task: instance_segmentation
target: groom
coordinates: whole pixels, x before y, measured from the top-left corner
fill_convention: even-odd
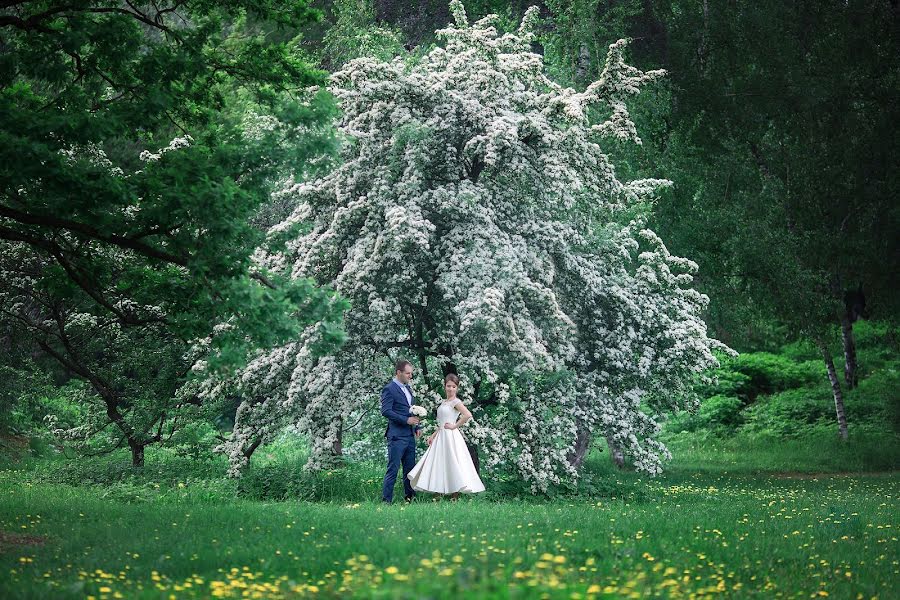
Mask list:
[[[406,503],[411,502],[415,494],[407,475],[415,465],[415,439],[421,435],[418,418],[410,414],[410,408],[414,403],[413,393],[409,383],[414,375],[411,363],[406,360],[398,360],[395,365],[395,376],[381,391],[381,412],[388,420],[386,434],[388,449],[388,464],[383,483],[382,498],[384,502],[391,503],[398,469],[402,463],[403,480]]]

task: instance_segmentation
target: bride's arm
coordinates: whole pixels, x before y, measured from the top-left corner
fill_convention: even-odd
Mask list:
[[[457,429],[463,425],[467,422],[472,419],[472,415],[468,408],[460,400],[455,406],[460,413],[460,417],[457,422],[452,424],[448,423],[443,426],[447,429]]]

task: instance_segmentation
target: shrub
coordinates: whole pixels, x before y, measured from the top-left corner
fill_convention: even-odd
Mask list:
[[[192,421],[180,427],[164,445],[179,456],[188,457],[198,460],[211,456],[214,446],[219,443],[216,436],[218,432],[213,425],[205,421]]]
[[[731,367],[735,359],[720,356],[719,358],[722,363],[721,367],[715,370],[712,374],[716,382],[708,384],[702,383],[695,386],[695,390],[701,398],[709,398],[717,395],[730,396],[736,396],[743,395],[743,391],[749,386],[751,377]]]
[[[121,450],[106,455],[63,460],[58,459],[36,462],[28,476],[34,481],[44,483],[56,483],[72,485],[96,485],[107,486],[121,482],[157,484],[168,487],[190,480],[223,479],[226,467],[223,457],[215,456],[203,460],[176,455],[172,450],[157,448],[148,449],[144,468],[131,467],[130,454]]]
[[[753,403],[759,396],[792,389],[811,384],[822,379],[822,369],[817,361],[809,361],[802,363],[797,363],[786,357],[773,354],[760,352],[744,354],[734,359],[729,367],[747,377],[747,382],[738,390],[738,394],[746,398],[747,403]]]
[[[673,417],[667,425],[666,430],[672,434],[686,431],[693,432],[700,430],[706,430],[717,435],[726,435],[732,433],[744,423],[744,417],[742,413],[744,403],[741,399],[734,396],[716,395],[703,400],[697,412],[683,412]]]
[[[725,432],[732,432],[743,424],[744,418],[742,414],[743,403],[738,397],[717,395],[708,399],[702,404],[698,415],[701,426],[714,430],[721,430]]]
[[[778,354],[786,358],[795,362],[799,362],[816,361],[821,360],[821,355],[819,349],[809,340],[802,338],[784,345],[778,350]]]
[[[356,501],[369,501],[381,498],[382,466],[371,463],[350,463],[339,468],[322,471],[308,471],[303,469],[303,463],[272,462],[267,464],[252,464],[237,481],[237,492],[239,496],[256,500]],[[395,498],[403,496],[403,491],[399,487],[395,489]],[[399,474],[397,486],[403,485]]]
[[[746,412],[747,421],[745,428],[748,433],[759,434],[773,434],[780,437],[794,437],[807,432],[816,424],[834,423],[834,406],[831,394],[827,387],[821,386],[817,388],[803,388],[784,391],[770,396],[748,408]]]
[[[900,372],[895,363],[890,366],[878,369],[865,378],[860,380],[858,388],[845,392],[845,408],[847,413],[848,421],[851,425],[861,422],[880,424],[886,429],[888,425],[893,432],[900,431]]]

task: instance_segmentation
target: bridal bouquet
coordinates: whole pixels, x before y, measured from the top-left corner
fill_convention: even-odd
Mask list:
[[[420,419],[424,418],[427,414],[427,410],[423,407],[418,405],[414,405],[410,407],[410,413],[414,416],[419,417]]]

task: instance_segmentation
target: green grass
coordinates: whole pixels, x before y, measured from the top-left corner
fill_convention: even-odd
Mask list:
[[[214,465],[190,465],[169,457],[148,455],[148,472],[96,473],[97,485],[53,484],[39,466],[0,474],[0,596],[7,598],[63,598],[104,597],[149,598],[229,596],[236,597],[364,597],[505,598],[640,597],[743,596],[807,598],[825,594],[838,598],[889,598],[898,596],[898,496],[900,480],[896,472],[800,476],[796,471],[851,470],[866,444],[829,460],[826,439],[813,450],[801,455],[807,468],[798,470],[796,456],[788,477],[772,470],[801,446],[745,448],[743,461],[738,449],[683,448],[669,471],[655,479],[613,469],[604,453],[592,457],[590,473],[578,496],[549,499],[492,494],[456,502],[424,500],[410,506],[377,504],[380,465],[358,465],[306,480],[330,502],[270,502],[237,498],[227,482],[210,478]]]
[[[864,431],[856,427],[847,442],[842,442],[833,430],[821,430],[792,439],[785,439],[773,436],[760,436],[738,435],[724,439],[705,435],[701,432],[672,436],[666,442],[673,454],[670,470],[691,472],[695,471],[743,473],[749,474],[775,472],[826,473],[847,472],[858,473],[892,471],[900,470],[900,435],[883,431]]]

